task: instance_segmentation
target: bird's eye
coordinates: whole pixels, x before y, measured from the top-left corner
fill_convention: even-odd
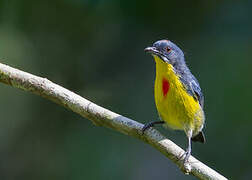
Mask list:
[[[169,47],[167,47],[165,48],[166,52],[170,53],[171,50],[173,50]]]

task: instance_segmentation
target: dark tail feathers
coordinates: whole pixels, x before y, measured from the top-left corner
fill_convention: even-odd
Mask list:
[[[192,138],[191,139],[192,141],[197,142],[197,141],[203,143],[205,143],[205,137],[203,132],[202,131],[200,132],[195,136]]]

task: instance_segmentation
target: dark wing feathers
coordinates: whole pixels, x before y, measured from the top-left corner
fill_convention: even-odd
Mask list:
[[[198,82],[194,76],[193,77],[194,79],[191,84],[191,87],[193,91],[197,97],[197,99],[199,102],[203,110],[204,104],[204,97],[202,91],[201,93],[201,89]]]
[[[186,65],[187,64],[184,63],[180,64],[175,64],[173,65],[175,73],[178,75],[182,83],[189,94],[195,98],[195,100],[197,100],[202,108],[203,110],[204,102],[204,97],[199,84],[197,80],[192,74],[189,69]]]
[[[183,73],[182,77],[180,74],[180,79],[185,88],[189,94],[193,96],[199,103],[203,110],[204,102],[204,97],[199,84],[197,80],[190,72],[190,71],[186,73]]]

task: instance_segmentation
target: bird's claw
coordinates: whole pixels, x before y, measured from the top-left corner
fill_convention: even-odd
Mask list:
[[[189,150],[187,149],[179,158],[178,160],[182,161],[183,159],[183,163],[181,167],[181,169],[187,176],[191,171],[191,166],[189,162],[189,158],[191,154]]]
[[[152,122],[148,122],[150,123],[145,124],[142,129],[141,132],[142,130],[142,136],[146,130],[153,126],[153,123]]]

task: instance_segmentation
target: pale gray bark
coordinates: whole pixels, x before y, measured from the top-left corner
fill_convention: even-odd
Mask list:
[[[171,160],[180,167],[182,171],[195,176],[201,179],[222,180],[226,179],[226,178],[207,166],[191,156],[189,159],[189,163],[184,168],[182,156],[185,151],[168,139],[162,135],[156,130],[151,128],[151,129],[146,131],[144,135],[142,135],[141,130],[144,125],[140,123],[111,111],[95,104],[92,102],[54,83],[45,78],[43,78],[30,74],[0,63],[0,82],[4,83],[8,85],[28,91],[43,97],[57,103],[74,112],[92,121],[95,125],[107,127],[120,132],[127,135],[132,136],[141,140],[151,145]]]

